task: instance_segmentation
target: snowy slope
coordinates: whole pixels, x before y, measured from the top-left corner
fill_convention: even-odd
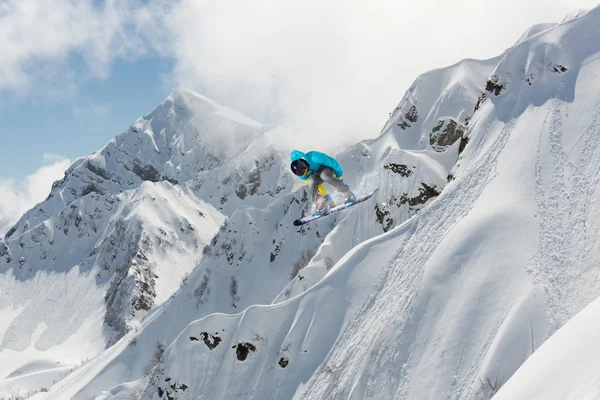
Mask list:
[[[377,138],[361,142],[349,147],[337,156],[344,167],[347,182],[358,195],[379,188],[374,201],[345,213],[333,232],[328,236],[304,272],[304,281],[294,280],[275,302],[284,300],[305,290],[323,278],[327,271],[355,246],[400,224],[413,216],[440,193],[452,177],[449,173],[456,163],[468,120],[467,116],[472,114],[486,77],[490,74],[500,57],[489,60],[466,60],[445,68],[428,72],[418,77],[397,106]],[[416,111],[411,117],[410,126],[400,126],[414,106]],[[476,81],[478,77],[483,77],[478,88]],[[459,119],[466,123],[458,123]]]
[[[469,60],[420,76],[391,115],[378,138],[356,144],[339,155],[348,183],[359,194],[379,186],[377,197],[359,207],[299,229],[290,223],[310,207],[305,190],[287,170],[288,158],[265,134],[267,129],[194,93],[178,91],[159,107],[164,112],[137,122],[132,129],[87,159],[77,161],[46,203],[29,212],[0,248],[1,257],[11,258],[7,285],[18,286],[12,274],[24,256],[26,263],[53,248],[50,243],[20,251],[20,237],[45,241],[47,234],[32,228],[46,209],[53,210],[52,230],[65,227],[76,236],[77,209],[106,209],[100,236],[89,239],[91,254],[74,245],[78,267],[67,269],[77,282],[115,254],[116,264],[129,266],[101,277],[107,294],[124,269],[128,291],[148,279],[139,277],[149,260],[159,266],[155,298],[145,318],[117,305],[117,321],[132,329],[120,340],[37,396],[46,399],[131,398],[298,398],[410,398],[487,399],[557,329],[600,294],[597,289],[598,195],[598,90],[600,9],[558,23],[531,28],[502,57],[483,61]],[[78,329],[65,335],[74,345],[57,345],[54,339],[43,354],[25,355],[37,349],[46,327],[27,322],[23,339],[7,326],[3,336],[20,349],[0,354],[12,360],[2,387],[19,380],[30,389],[39,371],[50,381],[63,377],[65,372],[49,365],[64,358],[48,356],[80,348],[95,356],[108,339],[99,314],[106,305],[98,292],[84,305],[87,318]],[[221,127],[243,130],[241,145],[222,151],[210,134]],[[195,128],[195,118],[176,115],[187,110],[201,110],[208,139]],[[189,236],[208,214],[214,230],[199,240]],[[179,272],[161,268],[179,254],[189,255]],[[183,202],[157,221],[152,216],[175,201],[168,196],[180,196]],[[223,220],[223,214],[229,217],[208,247],[196,254]],[[121,289],[112,304],[129,304],[130,292]],[[6,306],[1,311],[12,322],[22,310]],[[99,284],[91,279],[78,284],[82,293]],[[133,253],[126,244],[128,237],[140,244]],[[197,106],[179,108],[178,96]],[[17,278],[28,284],[33,280],[22,270]],[[101,225],[91,216],[84,226]],[[192,217],[188,211],[197,207],[203,212]],[[52,281],[45,276],[34,290]],[[178,282],[182,286],[162,304]],[[91,181],[86,169],[101,177]],[[160,239],[165,226],[169,240]],[[166,242],[188,247],[160,246]],[[49,274],[62,270],[51,265]],[[97,186],[83,194],[91,182]],[[118,228],[123,219],[132,223]],[[78,208],[64,207],[74,201]]]
[[[422,150],[444,145],[445,141],[438,137],[445,131],[447,139],[452,142],[461,136],[473,114],[473,106],[482,90],[482,85],[502,57],[497,57],[487,60],[464,60],[452,66],[427,72],[418,77],[405,94],[398,106],[390,113],[390,117],[384,126],[381,137],[374,140],[379,141],[392,138],[404,149]],[[450,130],[447,123],[452,120]]]
[[[222,215],[208,205],[191,199],[168,183],[155,184],[148,182],[135,191],[126,191],[110,200],[94,194],[77,200],[54,217],[21,235],[2,243],[3,263],[1,278],[3,288],[0,298],[2,312],[0,374],[7,377],[0,386],[5,389],[17,386],[30,365],[40,364],[40,359],[52,366],[44,368],[44,378],[36,377],[36,383],[47,386],[72,367],[93,356],[121,337],[135,321],[136,315],[167,299],[180,284],[181,276],[189,272],[201,256],[201,252],[223,220]]]
[[[200,170],[220,167],[241,154],[267,130],[259,124],[187,90],[177,90],[147,117],[139,119],[129,130],[115,138],[100,151],[77,161],[68,169],[63,179],[55,183],[48,198],[28,212],[0,241],[0,279],[4,288],[0,294],[1,337],[0,358],[0,394],[24,392],[50,386],[75,366],[96,355],[139,324],[147,311],[169,298],[202,257],[202,251],[224,222],[224,215],[208,203],[203,201],[187,186],[179,183],[179,179],[192,180]],[[218,145],[226,135],[237,138],[226,146]]]
[[[169,345],[191,321],[215,313],[234,313],[256,304],[279,303],[307,290],[322,279],[347,252],[361,242],[391,229],[417,213],[425,204],[439,194],[447,182],[449,171],[457,160],[461,135],[455,136],[455,129],[446,129],[447,122],[442,130],[428,132],[439,140],[416,145],[413,149],[401,147],[400,141],[392,128],[385,129],[379,138],[352,146],[338,156],[346,170],[346,180],[358,194],[380,186],[378,197],[360,207],[302,228],[294,228],[291,222],[309,208],[304,188],[289,194],[293,182],[287,170],[287,160],[282,160],[276,148],[268,145],[261,139],[255,141],[243,154],[220,167],[199,174],[185,185],[214,206],[231,217],[208,249],[204,258],[172,300],[157,310],[139,329],[53,387],[47,398],[89,398],[125,380],[134,380],[143,376],[156,361],[153,354],[158,342]],[[459,76],[470,75],[463,70],[470,68],[483,70],[482,77],[490,74],[494,64],[489,61],[460,63],[435,73],[436,83],[443,82],[430,97],[431,105],[442,103],[441,98],[461,98],[458,103],[443,109],[443,115],[431,114],[431,120],[457,120],[468,111],[472,112],[483,87],[467,92],[451,79],[454,69]],[[422,130],[409,127],[403,130],[404,135],[422,137]],[[426,79],[421,78],[425,87],[429,87]]]
[[[373,398],[426,398],[467,399],[490,398],[493,389],[489,383],[507,379],[556,330],[599,295],[597,242],[600,235],[598,187],[600,161],[598,77],[600,73],[599,8],[526,38],[507,52],[491,74],[468,126],[466,145],[451,173],[454,178],[439,195],[411,219],[381,235],[357,245],[325,272],[325,277],[288,300],[283,293],[273,305],[253,305],[238,313],[212,313],[187,325],[151,365],[156,367],[145,377],[111,388],[111,380],[97,380],[93,362],[79,370],[80,375],[53,387],[45,398],[78,397],[78,381],[87,381],[86,394],[108,390],[99,398],[124,398],[139,388],[145,398],[315,398],[350,399]],[[423,124],[416,137],[405,137],[399,124],[380,140],[391,144],[391,149],[403,140],[406,150],[396,151],[398,158],[432,154],[426,164],[445,166],[443,159],[432,163],[435,151],[422,141],[431,130]],[[340,223],[325,240],[335,253],[337,234],[343,243],[352,239],[361,225]],[[168,322],[157,311],[148,322],[169,335]],[[362,150],[349,156],[379,159],[379,151],[360,143]],[[354,210],[346,218],[359,220],[363,210]],[[171,302],[184,303],[185,288]],[[184,321],[190,317],[188,310],[179,315]],[[459,115],[450,115],[459,122],[466,120]],[[149,340],[141,340],[147,352]],[[439,117],[427,119],[434,125]],[[127,347],[123,340],[116,347]]]
[[[185,182],[186,186],[190,187],[198,197],[211,204],[218,210],[226,215],[231,215],[241,207],[266,208],[275,198],[292,190],[297,179],[288,168],[288,156],[267,139],[262,137],[250,144],[246,151],[234,159],[224,165],[214,169],[198,173],[192,180]]]
[[[331,222],[324,221],[309,228],[303,233],[298,233],[292,222],[301,211],[302,199],[288,194],[264,210],[245,208],[236,211],[213,240],[214,245],[206,249],[204,257],[175,296],[154,312],[137,331],[134,347],[126,345],[133,339],[129,335],[101,356],[77,370],[54,388],[50,398],[87,398],[98,393],[98,385],[112,383],[108,388],[128,379],[135,379],[143,375],[152,363],[154,347],[157,342],[169,343],[195,318],[215,313],[235,313],[253,304],[269,303],[290,280],[293,266],[289,260],[295,257],[298,252],[314,250],[331,228]],[[293,234],[296,240],[288,245],[284,240]],[[93,374],[94,380],[88,387],[89,374]]]
[[[600,368],[600,328],[598,323],[600,315],[600,300],[597,299],[580,312],[542,345],[521,367],[499,392],[493,400],[509,399],[514,400],[525,399],[529,400],[544,399],[572,399],[591,400],[600,398],[600,383],[598,379]]]
[[[288,172],[288,160],[266,136],[255,139],[243,153],[224,164],[199,173],[191,180],[181,183],[199,197],[230,217],[219,234],[205,251],[205,256],[173,298],[155,311],[135,333],[131,333],[101,355],[80,368],[52,388],[47,398],[89,398],[126,380],[135,380],[144,375],[153,362],[156,343],[170,344],[190,322],[215,313],[236,313],[252,305],[279,303],[308,289],[324,277],[347,252],[358,244],[392,228],[414,215],[429,201],[437,196],[447,183],[449,171],[457,160],[461,137],[446,126],[433,133],[439,142],[428,141],[413,148],[401,148],[401,142],[392,128],[385,129],[379,138],[352,146],[338,156],[345,169],[346,182],[359,194],[379,186],[378,198],[347,212],[301,228],[294,228],[291,221],[310,210],[305,187],[289,192],[302,184]],[[496,64],[489,61],[468,61],[431,74],[440,87],[431,86],[422,78],[424,88],[434,90],[424,107],[442,103],[446,97],[461,99],[457,103],[440,109],[443,114],[431,113],[431,120],[458,120],[468,109],[471,113],[483,86],[467,91],[450,78],[454,76],[472,75],[469,70],[474,69],[485,78]],[[420,129],[409,127],[403,131],[403,135],[423,137]]]
[[[474,398],[487,396],[486,379],[507,378],[555,330],[598,295],[596,266],[600,260],[594,251],[599,233],[597,220],[598,208],[598,109],[598,27],[600,8],[579,18],[571,20],[519,44],[509,51],[492,74],[484,100],[469,125],[469,142],[454,173],[456,177],[437,200],[411,221],[414,233],[404,235],[405,246],[394,246],[399,253],[390,260],[394,267],[349,327],[342,331],[334,348],[321,365],[341,366],[334,379],[328,378],[327,371],[317,371],[306,386],[306,398],[370,398]]]
[[[180,89],[175,91],[148,116],[138,119],[127,131],[111,140],[103,149],[87,157],[78,160],[67,170],[63,179],[55,183],[49,197],[31,210],[6,234],[7,239],[16,233],[20,233],[52,216],[73,201],[91,192],[116,194],[128,189],[137,188],[144,181],[158,182],[167,181],[176,184],[190,180],[200,171],[215,168],[225,164],[245,151],[252,142],[263,135],[268,129],[255,122],[188,90]],[[236,140],[222,140],[230,137]]]
[[[241,234],[222,235],[208,266],[200,268],[200,279],[221,263],[229,263],[233,253],[245,255],[250,267],[240,269],[240,282],[254,282],[250,288],[240,284],[239,293],[224,301],[216,299],[199,311],[197,302],[191,307],[198,312],[228,311],[251,304],[270,302],[289,281],[293,262],[286,261],[307,250],[283,244],[283,236],[295,236],[296,232],[276,235],[281,212],[286,214],[294,202],[285,231],[290,229],[291,221],[306,209],[306,194],[284,198],[272,205],[273,198],[289,193],[293,186],[292,176],[288,169],[288,155],[280,152],[264,136],[265,129],[242,116],[189,91],[180,90],[175,92],[148,117],[139,120],[128,131],[112,140],[104,149],[74,163],[61,181],[57,182],[47,200],[25,215],[0,244],[1,270],[6,287],[0,309],[5,337],[0,357],[0,375],[7,377],[0,384],[0,393],[25,393],[49,386],[75,367],[110,346],[145,318],[145,312],[165,301],[188,279],[188,275],[204,254],[203,249],[224,222],[222,213],[233,214],[228,225]],[[266,290],[252,271],[255,265],[266,266],[264,273],[269,277],[281,263],[279,283]],[[168,168],[180,156],[175,150],[191,138],[195,139],[184,158],[186,169],[178,175]],[[213,294],[230,292],[235,273],[223,273],[221,278],[214,277]],[[309,236],[307,245],[313,253],[331,227],[327,223],[320,234]],[[248,222],[257,219],[251,232],[261,232],[253,246],[248,240]],[[61,326],[76,304],[83,306],[66,328]],[[217,144],[227,135],[237,139],[225,148]],[[171,157],[165,162],[152,158],[164,153]],[[151,133],[161,131],[160,138]],[[180,183],[174,176],[187,180]]]

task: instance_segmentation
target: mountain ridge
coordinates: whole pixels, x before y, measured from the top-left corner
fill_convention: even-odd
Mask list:
[[[352,146],[337,156],[345,169],[345,180],[358,194],[366,191],[377,181],[381,188],[377,198],[353,211],[299,228],[293,227],[292,221],[308,209],[307,188],[300,188],[288,170],[287,155],[277,154],[276,147],[263,146],[260,140],[236,158],[211,170],[199,172],[195,178],[182,184],[230,217],[204,251],[204,257],[188,278],[175,297],[158,307],[136,332],[129,333],[98,360],[80,368],[79,372],[68,377],[50,391],[47,398],[83,398],[95,394],[94,384],[82,384],[77,382],[91,382],[86,374],[95,374],[97,381],[119,383],[119,379],[135,379],[146,372],[153,359],[153,347],[158,341],[168,343],[180,336],[186,325],[203,316],[205,320],[214,320],[216,315],[238,315],[239,310],[268,307],[281,307],[335,271],[335,266],[353,247],[400,224],[415,214],[447,185],[449,171],[457,160],[461,136],[449,134],[444,127],[437,132],[436,138],[449,137],[432,148],[429,139],[412,149],[401,147],[402,138],[384,133],[378,138]],[[458,117],[463,108],[456,105],[466,104],[466,110],[473,110],[481,88],[456,97],[459,101],[444,109],[444,116]],[[223,337],[204,329],[205,334],[197,333],[187,340],[220,349]],[[254,341],[245,341],[230,344],[244,355],[245,348],[258,347]],[[447,96],[447,91],[462,90],[448,81],[447,87],[438,88],[440,97]],[[412,136],[425,134],[416,126],[401,130],[404,134]],[[272,178],[261,178],[258,187],[253,179],[245,180],[260,171]],[[115,387],[114,392],[131,389],[131,385]],[[484,63],[480,67],[491,70],[491,63]],[[257,154],[265,162],[255,163]],[[171,392],[160,385],[164,395]],[[139,343],[133,347],[126,344],[132,341]],[[126,372],[121,368],[124,364],[129,365]],[[433,104],[437,97],[430,96]]]
[[[64,236],[64,241],[90,239],[73,250],[89,256],[87,265],[79,253],[60,265],[80,289],[69,298],[72,303],[86,298],[85,291],[94,293],[83,311],[95,317],[59,344],[34,317],[42,313],[33,302],[29,313],[10,305],[8,295],[0,297],[2,313],[11,317],[1,333],[5,360],[24,353],[26,362],[10,359],[0,390],[14,384],[31,385],[27,372],[38,369],[43,356],[70,362],[45,373],[45,381],[59,380],[39,399],[119,399],[135,396],[146,399],[213,398],[412,398],[487,399],[493,397],[491,382],[504,383],[550,335],[600,293],[594,290],[596,257],[591,243],[600,226],[594,222],[597,175],[597,99],[594,95],[599,44],[592,28],[600,19],[598,8],[552,27],[532,27],[510,50],[490,60],[469,60],[421,75],[404,95],[377,138],[357,143],[337,155],[345,170],[345,180],[358,194],[379,186],[377,196],[360,206],[299,229],[290,222],[310,209],[307,192],[288,171],[288,156],[267,137],[275,131],[235,114],[192,92],[180,89],[158,107],[155,116],[138,120],[123,136],[88,158],[77,161],[53,190],[53,197],[30,211],[0,243],[0,261],[11,259],[2,274],[6,287],[13,284],[15,293],[26,285],[49,284],[44,261],[32,262],[46,250],[53,257],[51,239]],[[64,369],[74,366],[73,353],[83,348],[86,334],[93,339],[84,353],[93,358],[63,378]],[[221,149],[213,139],[225,132],[242,138],[235,146]],[[80,278],[104,270],[102,290],[92,290],[97,282]],[[116,313],[115,324],[97,320],[99,311]],[[43,207],[55,211],[51,218],[41,218]],[[133,183],[104,178],[105,171]],[[190,97],[190,104],[178,105],[177,96]],[[141,297],[132,296],[135,287],[147,288]],[[196,110],[205,120],[191,121]],[[92,182],[98,189],[82,193]],[[144,306],[130,314],[136,301]]]

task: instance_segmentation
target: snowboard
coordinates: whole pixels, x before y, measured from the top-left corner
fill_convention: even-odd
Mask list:
[[[377,191],[379,189],[375,189],[375,190],[369,193],[359,197],[354,202],[346,204],[341,204],[334,207],[330,209],[325,213],[321,214],[315,214],[303,217],[296,220],[292,223],[296,226],[300,226],[308,223],[313,221],[321,219],[329,215],[333,214],[351,207],[367,200],[373,196]]]

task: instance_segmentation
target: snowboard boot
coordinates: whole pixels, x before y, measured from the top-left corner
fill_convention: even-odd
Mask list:
[[[344,201],[344,205],[346,205],[346,206],[354,203],[356,200],[357,199],[355,195],[351,192],[350,191],[347,197]]]
[[[315,209],[314,215],[323,215],[327,213],[331,208],[335,207],[333,200],[330,195],[325,196],[327,197],[325,197],[321,199],[323,200],[319,201],[319,204],[315,204]]]

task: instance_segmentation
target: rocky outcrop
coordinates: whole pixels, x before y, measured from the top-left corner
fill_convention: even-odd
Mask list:
[[[430,134],[430,146],[436,151],[445,151],[450,146],[463,137],[466,131],[466,125],[462,124],[453,118],[448,118],[444,119],[440,119]]]
[[[404,193],[399,196],[393,194],[386,202],[378,202],[375,206],[374,210],[377,221],[381,226],[384,232],[386,232],[394,226],[394,221],[392,209],[393,208],[399,209],[406,206],[406,211],[409,216],[415,215],[431,198],[438,196],[441,193],[435,185],[429,185],[425,183],[421,183],[418,189],[418,195],[410,197],[408,193]]]
[[[417,109],[415,105],[412,105],[409,109],[403,116],[399,118],[399,122],[397,124],[401,129],[405,130],[412,126],[411,124],[417,122],[418,118],[418,113]]]

